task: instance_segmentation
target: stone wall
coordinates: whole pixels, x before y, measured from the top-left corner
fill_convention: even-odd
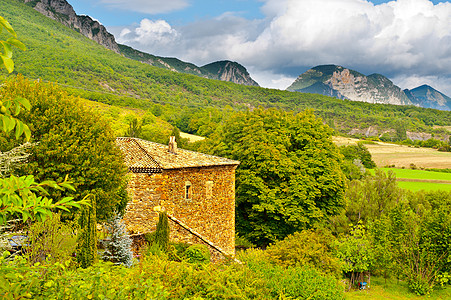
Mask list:
[[[130,199],[124,219],[130,234],[141,234],[154,231],[158,220],[158,216],[153,207],[159,206],[169,214],[182,222],[206,239],[230,255],[234,255],[235,247],[235,172],[236,166],[218,166],[214,167],[205,167],[165,170],[161,173],[152,174],[136,173],[131,173],[128,188]],[[171,224],[171,230],[174,229],[174,234],[170,234],[172,238],[179,241],[195,242],[187,231],[178,229]],[[189,198],[186,197],[186,188],[189,184]]]

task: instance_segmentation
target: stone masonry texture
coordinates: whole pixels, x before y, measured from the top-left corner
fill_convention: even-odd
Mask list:
[[[131,235],[139,235],[155,231],[158,220],[158,212],[154,209],[164,210],[182,224],[170,220],[171,240],[178,242],[207,244],[215,261],[221,249],[227,256],[235,256],[235,170],[239,162],[181,149],[177,149],[177,154],[169,152],[167,146],[133,138],[118,138],[117,142],[125,157],[126,162],[129,167],[129,182],[127,188],[130,198],[124,217],[124,221]]]

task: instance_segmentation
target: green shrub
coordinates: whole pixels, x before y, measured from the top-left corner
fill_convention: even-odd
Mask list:
[[[412,274],[411,278],[409,278],[408,283],[409,290],[418,295],[427,295],[429,294],[433,291],[434,287],[434,283],[420,275],[418,275]]]
[[[183,256],[189,263],[206,263],[210,261],[210,253],[207,246],[200,244],[196,244],[189,246],[184,253]]]
[[[267,248],[266,253],[271,261],[278,265],[285,267],[303,266],[315,268],[327,274],[331,274],[337,276],[341,275],[341,265],[338,258],[333,255],[334,249],[334,243],[335,239],[333,235],[326,231],[317,229],[316,231],[310,230],[305,230],[301,232],[297,232],[281,241],[279,241],[271,245]]]
[[[235,247],[240,248],[252,248],[256,247],[255,244],[254,244],[244,237],[237,234],[236,232],[235,239]]]
[[[95,198],[91,197],[91,207],[83,206],[79,218],[79,224],[80,232],[78,236],[77,247],[77,261],[81,267],[86,268],[94,264],[98,260],[97,253],[97,233],[96,224],[97,226],[96,217],[96,205]]]
[[[26,298],[39,299],[154,299],[158,300],[167,299],[168,292],[158,280],[151,278],[146,274],[141,272],[139,268],[131,269],[121,266],[116,266],[109,262],[107,263],[101,262],[85,269],[80,268],[76,269],[69,268],[69,263],[40,264],[40,263],[30,266],[26,260],[21,257],[9,262],[1,256],[0,261],[0,298],[5,300]]]
[[[165,290],[170,291],[169,299],[262,299],[262,295],[268,295],[268,291],[264,280],[252,271],[245,265],[233,263],[231,264],[204,264],[200,266],[184,262],[174,262],[165,260],[155,256],[148,256],[140,262],[141,276],[149,276],[152,280],[163,283]]]
[[[27,243],[28,245],[25,249],[25,257],[30,264],[46,261],[51,263],[71,261],[76,248],[77,242],[76,227],[75,222],[70,222],[62,223],[60,220],[60,214],[53,214],[43,222],[37,222],[31,225],[28,230],[28,236]]]
[[[265,251],[257,249],[250,249],[238,255],[238,259],[244,262],[254,274],[264,280],[266,290],[268,291],[267,298],[272,299],[344,299],[344,288],[334,276],[325,274],[309,266],[291,266],[285,267],[273,263]]]
[[[190,244],[182,243],[170,243],[167,251],[168,257],[169,260],[174,261],[181,262],[184,258],[184,254],[186,250],[190,247]]]

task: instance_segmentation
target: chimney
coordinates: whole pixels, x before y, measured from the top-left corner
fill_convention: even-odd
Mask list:
[[[176,144],[175,136],[171,136],[170,135],[169,140],[168,150],[170,153],[177,154],[177,142]]]

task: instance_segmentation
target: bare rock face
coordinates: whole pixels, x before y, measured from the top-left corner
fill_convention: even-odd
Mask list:
[[[109,49],[117,53],[120,53],[119,48],[115,40],[114,36],[107,31],[106,28],[97,21],[88,16],[80,16],[76,14],[72,6],[66,0],[39,0],[37,3],[36,0],[24,0],[25,3],[32,2],[30,3],[35,3],[33,8],[42,14],[63,24],[79,32],[88,38]]]
[[[312,93],[317,93],[344,99],[373,103],[377,103],[401,105],[408,105],[412,103],[403,91],[387,78],[379,74],[374,74],[367,76],[355,71],[340,66],[332,65],[325,65],[315,67],[300,75],[295,81],[287,90]]]
[[[258,83],[253,80],[247,71],[243,66],[238,63],[230,61],[219,61],[201,67],[201,69],[211,74],[209,78],[232,82],[239,84],[253,86],[259,86]]]

